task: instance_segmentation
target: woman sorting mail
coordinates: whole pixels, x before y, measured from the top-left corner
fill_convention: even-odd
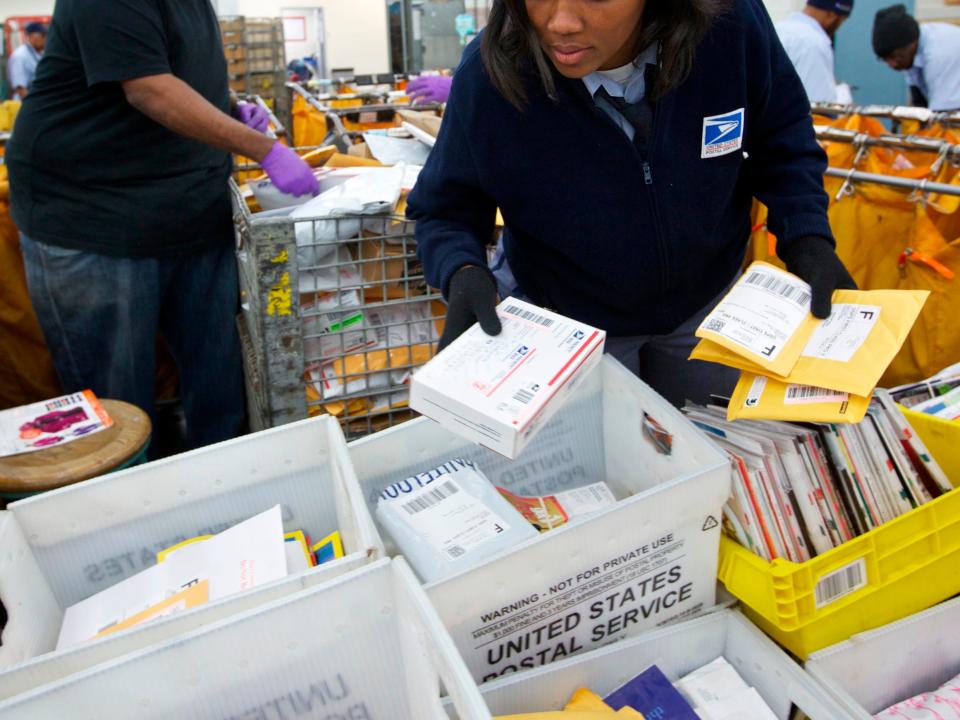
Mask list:
[[[495,309],[498,289],[608,331],[607,350],[677,406],[688,400],[705,403],[711,394],[729,394],[736,381],[736,370],[688,359],[698,326],[739,275],[751,229],[750,207],[755,196],[769,207],[769,229],[778,237],[778,254],[790,270],[812,286],[812,313],[828,317],[834,289],[856,287],[835,252],[822,182],[827,159],[816,142],[804,89],[780,43],[761,0],[502,0],[495,2],[488,27],[466,51],[454,81],[439,139],[410,199],[408,215],[417,221],[418,248],[429,282],[442,289],[449,304],[443,347],[477,321],[489,335],[501,332]],[[494,274],[487,266],[486,246],[493,240],[498,207],[504,219],[504,259]]]

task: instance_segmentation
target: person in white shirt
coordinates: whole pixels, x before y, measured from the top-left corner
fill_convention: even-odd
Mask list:
[[[8,61],[7,69],[11,95],[15,99],[22,100],[26,95],[32,84],[37,67],[45,49],[47,34],[47,26],[40,22],[33,22],[26,25],[25,30],[25,42],[18,47],[11,55]]]
[[[882,9],[877,12],[874,23],[872,40],[875,53],[894,70],[906,72],[913,105],[924,105],[937,112],[960,110],[960,26],[943,23],[927,23],[920,25],[907,11],[905,5],[899,4]]]
[[[834,54],[833,41],[837,31],[853,10],[853,0],[808,0],[804,10],[795,12],[775,26],[778,36],[797,72],[811,102],[838,102],[838,92],[834,72]]]

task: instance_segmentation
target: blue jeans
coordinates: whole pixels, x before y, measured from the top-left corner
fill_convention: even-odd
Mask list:
[[[126,401],[145,410],[155,421],[155,373],[156,337],[159,331],[167,341],[179,370],[182,402],[187,423],[187,444],[191,449],[241,435],[246,420],[241,352],[235,322],[238,300],[238,272],[231,242],[219,248],[163,258],[118,258],[36,242],[21,233],[21,243],[31,298],[65,393],[91,389],[100,397]]]

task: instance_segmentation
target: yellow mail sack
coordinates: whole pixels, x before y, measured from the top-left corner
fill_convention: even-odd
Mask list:
[[[864,419],[870,404],[870,397],[864,397],[821,387],[791,384],[765,376],[742,371],[740,379],[729,404],[727,418],[731,421],[742,419],[803,422],[844,423],[858,423]]]
[[[795,276],[766,263],[754,262],[726,296],[708,315],[695,333],[698,338],[710,341],[746,359],[765,373],[785,377],[794,367],[815,330],[818,321],[810,314],[811,293],[810,286]]]
[[[883,290],[865,291],[839,290],[834,293],[832,314],[827,320],[819,321],[794,368],[787,375],[778,377],[789,384],[818,386],[869,397],[905,342],[930,294],[926,291],[904,290]],[[709,340],[702,340],[689,358],[713,362],[756,374],[770,374],[761,366]]]

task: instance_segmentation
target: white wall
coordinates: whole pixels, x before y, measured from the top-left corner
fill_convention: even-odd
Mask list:
[[[805,0],[764,0],[765,5],[774,22],[781,20],[795,10],[802,8],[805,4]]]
[[[12,16],[39,16],[52,14],[54,4],[54,0],[0,0],[0,21]]]
[[[944,0],[916,0],[916,17],[920,20],[950,20],[954,22],[960,22],[960,5],[946,5]]]
[[[225,14],[229,5],[235,5],[237,15],[279,17],[283,8],[310,7],[323,7],[326,30],[327,68],[354,68],[357,73],[384,73],[390,70],[387,4],[384,0],[219,0],[221,14]]]

